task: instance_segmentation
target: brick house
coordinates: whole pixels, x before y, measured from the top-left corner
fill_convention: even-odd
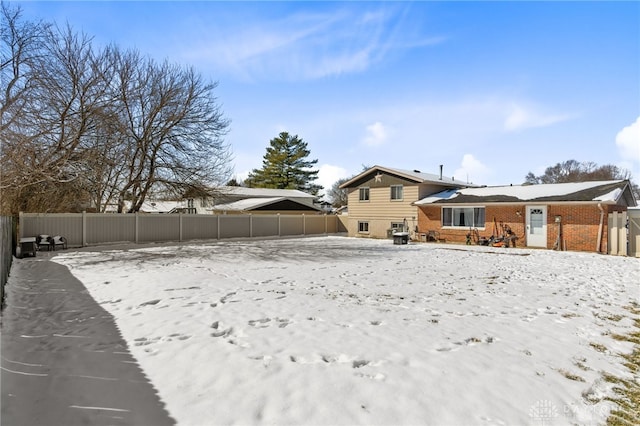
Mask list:
[[[418,228],[420,233],[432,232],[448,242],[466,243],[469,234],[473,242],[504,234],[506,229],[517,237],[516,246],[555,248],[576,251],[594,251],[607,253],[608,213],[626,211],[628,207],[636,207],[636,201],[632,193],[629,181],[623,180],[570,183],[481,187],[445,190],[428,196],[414,203],[418,208]]]

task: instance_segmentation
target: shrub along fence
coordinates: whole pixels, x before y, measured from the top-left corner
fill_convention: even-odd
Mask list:
[[[11,266],[13,257],[13,252],[15,245],[14,237],[15,233],[15,221],[13,217],[4,216],[0,216],[0,306],[4,307],[4,288],[9,276]]]
[[[220,239],[332,234],[347,232],[340,217],[335,215],[253,215],[249,214],[219,215],[173,214],[146,214],[142,213],[128,214],[74,213],[49,214],[28,213],[19,213],[20,237],[34,237],[38,235],[65,236],[69,247],[80,247],[104,244],[129,242],[134,243],[182,241]]]

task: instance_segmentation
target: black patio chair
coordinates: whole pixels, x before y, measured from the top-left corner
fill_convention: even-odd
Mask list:
[[[52,247],[55,252],[56,248],[57,247],[62,247],[62,249],[67,249],[67,241],[65,237],[59,236],[55,236],[53,237],[49,237],[49,240]]]
[[[38,248],[39,251],[45,251],[43,250],[49,251],[53,248],[51,243],[50,236],[46,235],[38,235],[36,238],[36,244]]]

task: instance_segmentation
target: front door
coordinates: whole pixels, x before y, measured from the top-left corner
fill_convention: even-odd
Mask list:
[[[527,246],[534,247],[547,247],[547,206],[527,206],[526,220],[527,242]]]

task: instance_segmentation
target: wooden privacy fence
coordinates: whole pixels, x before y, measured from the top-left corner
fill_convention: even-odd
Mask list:
[[[69,247],[79,247],[112,243],[130,242],[135,243],[180,241],[281,236],[334,234],[347,231],[344,225],[337,215],[252,215],[248,214],[228,215],[168,214],[141,214],[62,213],[55,214],[20,213],[20,238],[41,235],[60,235],[66,237]]]
[[[3,307],[4,295],[4,287],[8,279],[13,258],[14,238],[14,234],[15,222],[13,217],[0,216],[0,303]]]

